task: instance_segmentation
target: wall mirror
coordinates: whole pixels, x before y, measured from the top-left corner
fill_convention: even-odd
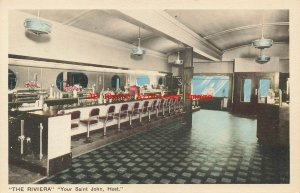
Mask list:
[[[69,86],[79,85],[83,88],[87,88],[88,83],[88,79],[87,75],[81,72],[68,72],[64,73],[63,72],[59,73],[56,79],[56,85],[59,90],[64,91],[64,87],[68,85]]]
[[[112,89],[118,90],[120,87],[120,77],[118,75],[114,75],[111,79],[111,83]]]
[[[165,77],[159,77],[158,81],[158,85],[165,85]]]
[[[17,79],[16,75],[13,71],[9,69],[8,72],[8,89],[11,90],[15,89],[17,83]]]

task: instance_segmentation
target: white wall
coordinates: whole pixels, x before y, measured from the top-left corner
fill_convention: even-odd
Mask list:
[[[235,72],[279,72],[279,57],[271,57],[270,61],[266,63],[262,64],[257,63],[255,58],[236,58],[235,61]]]
[[[194,63],[194,73],[233,73],[233,62],[209,62],[207,63]]]
[[[167,64],[167,56],[150,50],[146,50],[146,54],[141,58],[134,58],[130,55],[131,51],[132,45],[96,34],[92,33],[51,21],[52,25],[52,33],[48,36],[36,36],[25,31],[24,24],[24,20],[34,16],[18,11],[9,11],[9,54],[23,55],[43,58],[63,60],[96,64],[111,66],[123,67],[132,69],[151,70],[166,72],[171,72],[171,66]]]
[[[280,59],[279,62],[279,72],[288,73],[289,73],[289,59]]]

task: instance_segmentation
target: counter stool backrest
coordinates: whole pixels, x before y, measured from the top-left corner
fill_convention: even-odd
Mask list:
[[[70,113],[71,117],[71,129],[77,128],[79,125],[79,121],[81,112],[79,111],[74,111]]]
[[[100,109],[99,108],[95,108],[91,110],[90,113],[90,118],[94,117],[98,117],[100,112]]]
[[[174,105],[179,105],[179,100],[181,99],[175,99],[174,101]]]
[[[103,121],[112,121],[114,119],[115,109],[116,107],[114,105],[110,106],[107,110],[106,119]]]
[[[147,112],[149,103],[149,101],[144,101],[142,109],[142,112]]]
[[[149,101],[144,101],[143,107],[145,108],[148,107],[149,103]]]
[[[133,105],[130,113],[133,114],[137,114],[139,111],[139,104],[140,106],[139,102],[135,102],[134,105]]]
[[[155,110],[157,107],[157,100],[155,100],[152,102],[151,109],[151,110]]]
[[[171,98],[168,105],[172,106],[174,103],[175,101],[176,100]]]
[[[119,112],[119,116],[120,118],[124,118],[128,116],[128,104],[123,104],[120,108]]]
[[[163,107],[165,100],[166,99],[161,99],[159,105],[160,108]]]
[[[139,107],[139,102],[135,102],[137,103],[134,103],[133,110],[136,109],[140,108]]]
[[[107,115],[113,115],[115,112],[115,106],[113,105],[109,107],[107,111]]]
[[[120,113],[128,111],[128,104],[123,104],[120,109]]]
[[[138,102],[134,103],[134,104],[133,108],[136,109],[138,109],[140,105],[140,104],[141,103]]]
[[[71,120],[79,119],[80,117],[81,112],[79,111],[74,111],[72,112],[71,113]]]
[[[164,102],[164,106],[168,106],[170,101],[170,98],[166,99]]]

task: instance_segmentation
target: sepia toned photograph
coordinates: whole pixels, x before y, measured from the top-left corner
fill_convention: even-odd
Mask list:
[[[0,68],[5,72],[7,81],[3,86],[7,97],[5,117],[7,126],[5,149],[7,157],[3,160],[7,166],[7,185],[10,192],[129,192],[129,185],[154,185],[148,191],[158,192],[157,185],[199,185],[194,188],[207,185],[292,185],[296,171],[292,169],[292,142],[293,134],[290,111],[291,102],[296,92],[291,84],[291,62],[291,10],[287,8],[220,9],[180,8],[143,9],[99,8],[24,8],[7,9],[7,64]]]

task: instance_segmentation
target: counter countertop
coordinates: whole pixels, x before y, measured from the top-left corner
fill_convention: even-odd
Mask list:
[[[112,105],[116,105],[124,103],[133,103],[138,102],[147,101],[147,100],[132,100],[130,101],[120,101],[111,103],[101,104],[96,104],[81,106],[73,106],[64,108],[56,109],[47,110],[47,111],[40,110],[28,112],[26,112],[32,115],[42,116],[47,117],[61,116],[65,114],[58,113],[61,111],[73,109],[81,109],[92,107],[104,107]],[[149,101],[154,100],[156,99],[148,99],[148,100]],[[151,104],[150,102],[149,105]],[[157,100],[159,100],[158,98]],[[67,112],[66,114],[68,114]]]
[[[36,115],[45,117],[49,117],[62,116],[66,114],[61,114],[57,113],[60,111],[58,110],[47,110],[49,111],[37,110],[39,111],[27,112],[32,115]]]

